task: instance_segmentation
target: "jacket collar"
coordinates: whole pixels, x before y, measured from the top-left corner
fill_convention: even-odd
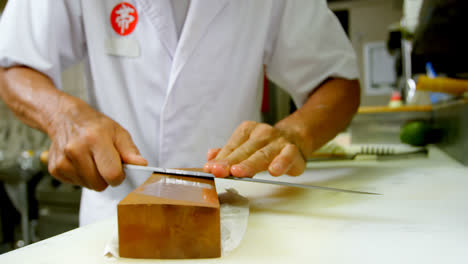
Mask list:
[[[209,26],[214,19],[224,8],[227,4],[229,0],[218,0],[214,1],[198,0],[191,0],[190,6],[187,15],[182,32],[178,41],[177,33],[173,15],[171,0],[137,0],[145,12],[160,37],[161,42],[165,47],[172,60],[174,65],[173,69],[178,73],[195,49],[200,40],[206,32]]]
[[[170,0],[159,0],[155,1],[151,0],[137,0],[140,4],[142,8],[147,15],[150,22],[154,27],[160,37],[160,40],[166,49],[172,61],[177,47],[177,35],[176,28],[173,15],[172,6]]]
[[[199,42],[202,38],[217,15],[219,15],[226,6],[228,2],[227,0],[208,1],[204,0],[191,0],[191,3],[179,42],[177,48],[173,65],[173,73],[175,77],[180,73],[181,69],[193,53]]]

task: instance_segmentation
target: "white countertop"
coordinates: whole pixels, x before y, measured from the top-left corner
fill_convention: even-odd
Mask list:
[[[382,193],[381,197],[316,190],[306,190],[260,184],[217,180],[218,192],[226,186],[234,187],[243,195],[250,199],[250,215],[246,234],[238,249],[219,259],[171,261],[124,259],[116,259],[103,256],[104,245],[116,231],[116,219],[112,218],[95,224],[83,227],[8,253],[0,255],[0,264],[17,263],[158,263],[162,262],[207,263],[404,263],[468,263],[468,168],[461,165],[437,149],[431,147],[429,158],[394,161],[357,161],[309,163],[307,172],[303,176],[295,178],[281,177],[277,179],[335,187]],[[263,174],[258,177],[269,177]]]

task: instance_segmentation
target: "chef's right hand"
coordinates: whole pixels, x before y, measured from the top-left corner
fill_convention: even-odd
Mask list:
[[[121,184],[125,177],[121,163],[126,163],[138,165],[147,165],[147,161],[140,155],[128,132],[117,123],[108,117],[92,108],[82,100],[67,95],[60,103],[58,110],[50,119],[47,131],[52,142],[49,149],[48,168],[51,175],[62,181],[86,187],[98,191],[103,191],[108,185],[115,186]]]

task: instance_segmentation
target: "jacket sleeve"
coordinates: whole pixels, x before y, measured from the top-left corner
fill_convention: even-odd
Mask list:
[[[83,27],[82,28],[80,0],[63,0],[59,1],[53,0],[16,0],[8,2],[0,21],[0,67],[27,66],[47,75],[52,79],[57,88],[61,88],[61,72],[68,67],[82,59],[86,53],[86,48]]]
[[[340,77],[348,79],[355,79],[359,77],[355,54],[350,42],[336,17],[328,8],[325,0],[302,0],[288,1],[277,1],[277,6],[273,8],[265,55],[266,72],[268,77],[279,86],[290,93],[297,106],[302,106],[312,91],[325,80],[330,77]]]

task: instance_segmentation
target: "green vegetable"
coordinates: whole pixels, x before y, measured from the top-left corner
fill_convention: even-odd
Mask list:
[[[435,132],[432,128],[431,124],[427,121],[423,121],[417,120],[419,121],[411,121],[407,123],[401,128],[400,135],[400,140],[405,143],[416,146],[423,146],[434,142],[435,138]]]

